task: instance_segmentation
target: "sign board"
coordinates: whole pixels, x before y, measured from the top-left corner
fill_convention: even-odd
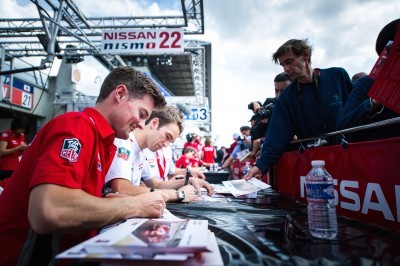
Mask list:
[[[275,170],[275,189],[281,193],[306,203],[305,176],[311,168],[311,160],[325,160],[327,170],[334,179],[335,202],[338,214],[355,219],[369,222],[380,225],[397,231],[400,227],[400,173],[397,168],[400,156],[400,137],[394,138],[348,144],[346,149],[341,145],[329,146],[307,149],[303,152],[296,151],[284,153],[278,161]]]
[[[2,78],[2,88],[3,100],[8,100],[12,104],[28,109],[32,109],[33,103],[33,98],[34,88],[33,86],[15,78],[14,77],[12,86],[10,86],[10,76],[4,75]]]
[[[117,54],[148,53],[152,54],[157,53],[165,53],[184,52],[184,41],[183,39],[184,33],[182,28],[171,28],[169,29],[129,29],[107,30],[103,30],[102,35],[102,40],[101,49],[102,53],[113,54]]]
[[[192,107],[191,110],[191,114],[189,115],[184,115],[185,120],[196,121],[205,122],[209,122],[210,118],[209,117],[209,113],[207,109],[205,108],[200,108]]]

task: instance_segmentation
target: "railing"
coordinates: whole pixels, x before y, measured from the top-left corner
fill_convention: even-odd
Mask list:
[[[370,129],[383,127],[392,125],[396,124],[400,124],[400,116],[394,118],[383,120],[368,124],[355,127],[349,128],[328,133],[319,135],[319,136],[314,137],[305,139],[295,140],[290,143],[294,144],[298,143],[302,144],[303,143],[308,143],[307,148],[317,147],[325,145],[327,143],[326,139],[333,136],[342,136],[342,143],[343,143],[345,135],[348,134],[365,130]]]

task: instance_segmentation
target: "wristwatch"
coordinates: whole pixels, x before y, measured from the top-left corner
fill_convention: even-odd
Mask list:
[[[185,200],[185,192],[182,190],[177,190],[177,197],[179,202],[183,202],[181,201]]]

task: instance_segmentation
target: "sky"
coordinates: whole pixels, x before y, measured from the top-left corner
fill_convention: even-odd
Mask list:
[[[358,72],[369,72],[376,61],[375,42],[378,33],[386,24],[400,16],[400,0],[386,1],[374,0],[240,0],[204,0],[205,33],[201,35],[189,35],[184,38],[203,40],[212,43],[212,132],[215,139],[215,144],[228,146],[232,141],[232,133],[239,132],[241,126],[248,125],[252,112],[246,108],[249,102],[258,100],[262,102],[268,97],[274,97],[273,79],[279,73],[283,71],[282,67],[273,63],[271,56],[281,44],[290,39],[307,39],[313,48],[312,66],[320,68],[335,67],[344,67],[351,76]],[[180,14],[180,1],[166,0],[157,1],[143,0],[96,0],[96,8],[93,8],[93,1],[77,0],[74,1],[86,16],[159,15]],[[2,17],[25,17],[25,14],[38,14],[32,3],[26,0],[0,0],[0,13]],[[89,64],[91,60],[85,60],[86,64],[82,66],[88,73],[81,82],[88,82],[84,87],[88,94],[94,95],[98,94],[99,80],[94,82],[97,76],[103,77],[107,74],[106,70]]]

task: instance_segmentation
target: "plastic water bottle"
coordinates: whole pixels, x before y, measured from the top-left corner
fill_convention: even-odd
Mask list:
[[[336,237],[338,229],[337,226],[337,220],[336,211],[334,203],[334,194],[333,179],[329,173],[324,169],[325,162],[321,160],[316,160],[311,162],[312,166],[311,171],[307,174],[306,181],[306,189],[308,205],[307,209],[308,211],[308,220],[309,230],[312,236],[322,239],[332,239]]]
[[[219,166],[219,164],[218,163],[214,163],[214,170],[213,168],[214,172],[218,172]]]
[[[243,169],[243,178],[251,169],[250,162],[246,162],[246,163]]]

